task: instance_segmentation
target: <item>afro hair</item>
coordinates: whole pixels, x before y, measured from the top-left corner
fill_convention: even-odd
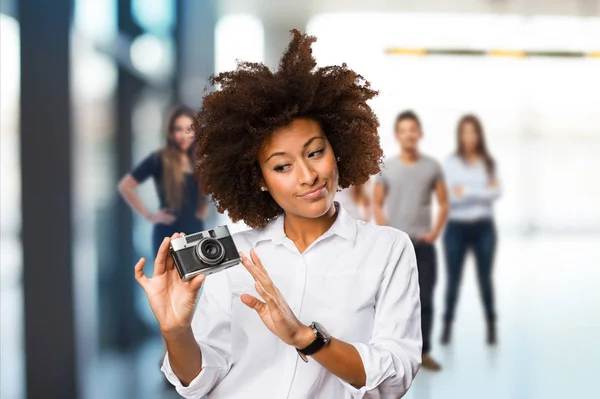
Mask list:
[[[204,96],[202,108],[197,113],[193,128],[197,132],[196,177],[200,178],[202,191],[211,196],[219,212],[226,212],[234,222],[241,220],[253,228],[261,228],[284,211],[267,192],[260,191],[261,172],[257,159],[260,147],[266,137],[277,128],[289,124],[296,118],[310,118],[319,124],[338,158],[339,184],[342,188],[366,182],[370,176],[379,172],[383,154],[377,131],[380,122],[366,102],[378,94],[362,76],[348,68],[346,64],[317,68],[311,47],[317,38],[301,34],[298,30],[292,30],[292,40],[281,58],[277,72],[273,72],[263,63],[239,62],[235,71],[224,72],[210,78],[210,85],[221,87]]]

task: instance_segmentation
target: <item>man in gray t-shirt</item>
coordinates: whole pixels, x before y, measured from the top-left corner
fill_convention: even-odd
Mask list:
[[[414,242],[432,232],[431,212],[432,204],[432,196],[437,184],[443,180],[442,170],[438,162],[432,158],[424,155],[420,155],[409,165],[402,161],[399,156],[388,159],[385,163],[381,174],[377,176],[375,182],[385,187],[385,212],[386,224],[406,232]]]
[[[401,154],[387,160],[381,172],[376,178],[374,197],[374,213],[377,224],[390,226],[406,232],[411,239],[415,248],[419,276],[423,346],[422,367],[438,371],[442,367],[429,355],[433,317],[433,295],[436,279],[436,256],[434,244],[446,221],[448,210],[447,193],[440,164],[432,158],[419,153],[418,144],[422,136],[421,125],[417,115],[410,111],[406,111],[398,115],[395,126],[396,138],[400,144]],[[431,210],[432,198],[434,192],[439,205],[439,210],[435,225],[432,226]]]

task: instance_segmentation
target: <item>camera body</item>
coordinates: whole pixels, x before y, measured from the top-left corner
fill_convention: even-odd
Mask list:
[[[188,281],[199,274],[209,275],[213,273],[221,271],[241,263],[241,259],[237,249],[227,226],[220,226],[213,229],[206,230],[189,235],[184,236],[171,241],[170,251],[180,276],[184,281]]]

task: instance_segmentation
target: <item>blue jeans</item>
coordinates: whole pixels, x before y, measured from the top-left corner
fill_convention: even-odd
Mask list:
[[[467,251],[473,250],[475,256],[480,294],[484,306],[486,321],[493,322],[496,318],[492,279],[492,268],[497,239],[496,230],[492,219],[483,219],[471,222],[451,221],[447,225],[443,238],[447,273],[447,282],[444,320],[451,323],[454,318],[456,303],[458,298],[459,288],[461,281],[464,262]]]

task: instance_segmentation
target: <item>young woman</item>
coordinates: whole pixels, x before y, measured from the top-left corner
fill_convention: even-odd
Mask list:
[[[166,145],[161,149],[151,154],[135,167],[133,171],[124,177],[119,184],[119,191],[134,211],[154,224],[152,240],[153,246],[153,251],[157,252],[164,237],[170,236],[176,232],[184,231],[191,233],[203,230],[204,226],[203,220],[206,215],[208,203],[206,197],[202,194],[197,181],[194,177],[193,163],[195,147],[195,136],[191,126],[193,122],[194,114],[189,108],[179,107],[172,111],[167,124]],[[154,179],[160,204],[160,210],[154,214],[145,206],[136,193],[135,187],[151,177]]]
[[[475,115],[466,115],[459,121],[457,131],[457,153],[450,157],[445,164],[445,174],[450,194],[449,220],[443,237],[447,271],[447,284],[443,334],[442,343],[449,343],[451,336],[451,331],[466,252],[470,250],[474,252],[476,262],[479,286],[487,323],[487,343],[496,344],[494,296],[492,282],[492,267],[497,238],[493,218],[493,203],[500,195],[500,188],[497,177],[496,164],[487,149],[482,125]]]
[[[336,188],[363,183],[378,170],[382,154],[377,133],[378,121],[366,102],[377,94],[362,77],[344,65],[317,68],[310,47],[316,39],[293,30],[293,38],[275,73],[258,63],[241,63],[235,71],[220,74],[210,80],[221,88],[206,96],[194,124],[199,136],[197,171],[202,175],[203,190],[212,195],[219,211],[227,211],[234,222],[242,220],[253,229],[233,235],[244,263],[208,277],[197,307],[198,289],[205,279],[202,274],[189,282],[182,282],[168,253],[169,242],[181,234],[165,237],[159,250],[152,279],[143,275],[144,258],[135,267],[136,279],[145,290],[168,349],[162,370],[181,395],[187,398],[310,398],[398,398],[407,391],[419,368],[421,352],[419,292],[415,255],[410,239],[399,230],[354,220],[334,200]]]

